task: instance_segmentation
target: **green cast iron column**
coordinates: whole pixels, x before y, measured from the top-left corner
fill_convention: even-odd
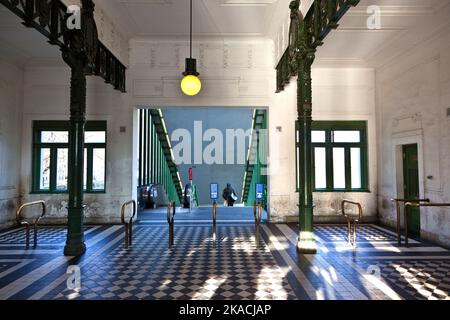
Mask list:
[[[68,189],[69,193],[68,212],[68,227],[66,244],[64,250],[64,254],[68,256],[80,256],[87,250],[84,241],[84,214],[83,195],[84,161],[84,139],[86,116],[86,75],[92,74],[95,69],[95,62],[98,46],[98,36],[94,18],[94,9],[95,5],[92,0],[82,0],[81,19],[81,29],[65,30],[64,36],[67,46],[61,47],[63,60],[71,67],[70,113],[69,136],[69,156]]]
[[[299,24],[299,36],[300,44],[297,58],[298,68],[297,106],[300,137],[300,148],[298,160],[299,176],[300,180],[299,201],[299,236],[297,246],[298,252],[303,253],[312,254],[317,252],[313,231],[313,208],[312,161],[311,129],[312,121],[312,88],[311,69],[315,56],[315,50],[307,47],[307,31],[304,20]]]
[[[84,216],[83,193],[84,159],[84,144],[86,101],[86,78],[83,66],[81,65],[72,67],[71,86],[71,96],[69,138],[69,166],[68,179],[69,183],[68,187],[69,191],[68,214],[68,229],[66,245],[64,249],[64,254],[70,256],[78,256],[84,253],[86,249],[84,242]]]

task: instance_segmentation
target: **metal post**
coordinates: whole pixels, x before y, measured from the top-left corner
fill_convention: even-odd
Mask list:
[[[30,243],[30,228],[29,224],[25,224],[26,234],[26,249],[29,249]]]
[[[260,200],[259,199],[256,207],[256,199],[255,201],[254,209],[255,225],[255,242],[256,246],[259,246],[260,240],[260,225],[262,217],[262,204]]]
[[[83,254],[86,249],[84,241],[84,225],[83,185],[84,167],[84,142],[85,124],[86,102],[86,77],[83,62],[78,59],[74,59],[71,70],[71,85],[69,139],[69,151],[68,186],[69,195],[68,210],[68,228],[66,245],[64,249],[64,254],[68,256],[78,256]]]
[[[130,247],[132,244],[132,239],[133,229],[133,225],[131,222],[128,227],[129,227],[129,242],[128,240]]]
[[[312,114],[312,88],[311,69],[315,56],[315,49],[308,48],[308,40],[307,29],[305,21],[300,21],[299,28],[300,50],[297,56],[298,72],[297,102],[298,120],[300,136],[300,154],[298,162],[300,180],[299,187],[299,227],[300,231],[297,245],[297,249],[299,253],[313,254],[317,252],[313,231],[313,203],[312,180],[312,153],[311,136]]]
[[[172,248],[174,244],[174,219],[176,212],[175,213],[176,203],[174,202],[170,202],[167,209],[167,219],[169,226],[169,248]]]
[[[63,60],[71,67],[71,75],[69,141],[69,161],[68,184],[69,197],[68,206],[68,228],[66,244],[64,250],[64,254],[68,256],[77,256],[81,255],[85,252],[86,248],[84,241],[84,216],[83,193],[84,159],[84,143],[86,104],[86,75],[94,73],[95,67],[95,63],[98,47],[98,37],[97,30],[94,18],[94,9],[95,5],[92,0],[82,0],[82,8],[81,13],[82,23],[81,30],[66,30],[64,36],[67,41],[68,45],[61,48]]]
[[[216,224],[217,210],[217,204],[215,200],[213,203],[213,225],[215,228]]]
[[[408,220],[409,206],[405,206],[404,211],[404,228],[405,246],[408,247],[409,247],[408,236]]]
[[[348,242],[350,245],[351,241],[351,223],[349,219],[348,221]]]
[[[128,223],[126,223],[124,224],[125,234],[124,240],[125,246],[125,248],[128,248],[129,246],[129,228]]]
[[[396,201],[397,215],[397,231],[398,245],[401,245],[401,229],[400,212],[400,205],[399,201]]]

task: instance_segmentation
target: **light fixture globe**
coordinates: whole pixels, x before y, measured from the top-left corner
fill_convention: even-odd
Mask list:
[[[181,84],[181,88],[184,94],[188,96],[194,96],[198,94],[201,90],[202,85],[200,80],[197,76],[193,75],[187,75],[182,79]]]
[[[183,73],[184,77],[181,82],[181,88],[184,94],[189,96],[193,96],[197,95],[200,91],[202,86],[200,79],[198,77],[199,73],[196,70],[196,60],[191,58],[187,58],[186,61],[186,71]]]
[[[197,66],[196,59],[192,59],[192,0],[190,0],[190,57],[186,59],[186,70],[183,74],[184,77],[181,82],[181,88],[183,93],[188,96],[194,96],[198,94],[201,90],[202,86],[200,79],[198,78],[199,74],[197,71],[196,64]]]

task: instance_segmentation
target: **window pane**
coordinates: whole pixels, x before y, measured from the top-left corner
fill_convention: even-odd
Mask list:
[[[92,177],[93,181],[92,182],[92,189],[95,190],[104,190],[105,188],[105,150],[106,149],[103,148],[99,149],[93,149],[93,160],[92,169],[93,167]]]
[[[41,142],[44,143],[68,143],[69,135],[70,134],[66,131],[42,131],[41,134]]]
[[[49,190],[50,188],[50,149],[48,148],[42,148],[40,154],[40,166],[39,185],[39,189],[42,190]]]
[[[85,143],[106,143],[106,132],[104,131],[86,131],[85,134]]]
[[[299,164],[300,150],[297,146],[296,151],[296,159],[297,161],[296,165],[297,169],[296,175],[297,173],[296,179],[297,185],[297,189],[301,188],[300,187],[300,168]]]
[[[334,131],[333,134],[334,138],[334,142],[339,143],[359,143],[361,140],[360,135],[360,131]]]
[[[324,148],[316,148],[314,149],[315,161],[315,188],[318,189],[325,189],[326,187],[326,149]]]
[[[64,148],[65,149],[58,149],[57,152],[57,170],[56,185],[56,189],[59,191],[66,191],[68,187],[68,149]]]
[[[326,141],[326,132],[324,131],[312,131],[312,143],[325,143]]]
[[[84,152],[84,167],[83,184],[83,189],[86,190],[87,190],[87,150],[85,147]]]
[[[361,178],[361,149],[359,148],[351,148],[351,185],[352,189],[359,189],[362,187]]]
[[[333,148],[333,164],[334,188],[339,189],[345,189],[346,185],[345,180],[345,149],[343,148]]]

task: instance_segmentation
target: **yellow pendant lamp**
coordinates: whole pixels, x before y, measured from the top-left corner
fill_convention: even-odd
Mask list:
[[[200,92],[202,87],[201,80],[198,78],[199,74],[196,69],[196,59],[192,59],[192,0],[190,0],[190,58],[186,58],[186,70],[183,74],[183,78],[181,82],[181,88],[184,94],[188,96],[195,96]]]

